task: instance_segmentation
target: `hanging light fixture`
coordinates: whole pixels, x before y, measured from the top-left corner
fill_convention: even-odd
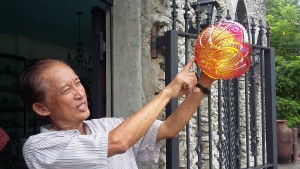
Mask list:
[[[77,46],[75,56],[72,60],[70,53],[69,55],[68,53],[68,60],[70,64],[74,69],[79,70],[89,70],[89,66],[91,62],[91,58],[90,54],[88,57],[89,58],[85,57],[83,45],[81,41],[80,18],[80,17],[83,13],[79,11],[76,12],[76,13],[78,16],[78,35],[78,43],[75,45]]]

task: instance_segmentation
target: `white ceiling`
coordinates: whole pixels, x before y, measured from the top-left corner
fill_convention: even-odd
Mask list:
[[[80,11],[84,13],[81,16],[81,41],[87,51],[90,51],[91,43],[91,15],[90,11],[93,6],[98,6],[102,8],[106,8],[104,3],[103,3],[98,0],[0,0],[0,33],[23,36],[39,41],[69,48],[75,48],[78,41],[78,16],[75,12]]]

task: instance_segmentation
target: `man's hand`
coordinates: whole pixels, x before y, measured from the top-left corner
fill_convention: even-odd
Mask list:
[[[169,94],[171,98],[175,98],[180,96],[184,94],[188,94],[193,92],[193,88],[194,88],[197,82],[197,78],[194,72],[189,72],[189,70],[195,61],[194,57],[193,59],[190,60],[180,73],[178,73],[174,79],[168,84],[164,90]]]

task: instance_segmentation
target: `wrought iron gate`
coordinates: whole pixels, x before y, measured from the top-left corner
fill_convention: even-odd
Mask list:
[[[249,17],[245,16],[243,21],[234,20],[243,24],[251,38],[253,54],[253,63],[249,71],[242,77],[225,81],[221,80],[217,80],[217,97],[216,112],[213,111],[212,96],[208,94],[207,101],[207,117],[203,117],[203,110],[199,107],[197,113],[197,142],[195,147],[190,147],[190,128],[188,124],[186,127],[186,168],[191,168],[192,164],[197,168],[224,168],[228,169],[249,168],[277,168],[277,147],[276,122],[275,97],[275,76],[274,49],[269,46],[270,33],[268,27],[264,27],[260,19],[258,25],[255,24],[255,19],[251,17],[251,23],[247,22]],[[196,39],[201,30],[213,22],[213,9],[217,7],[216,21],[221,20],[220,12],[216,1],[207,0],[204,2],[199,0],[191,6],[195,9],[195,29],[189,18],[190,4],[188,0],[185,0],[184,10],[185,30],[184,32],[177,31],[176,23],[178,6],[174,0],[171,6],[173,10],[171,12],[173,21],[172,30],[165,32],[164,36],[157,37],[153,33],[152,40],[152,47],[155,54],[157,46],[165,46],[165,61],[166,85],[178,73],[178,38],[185,38],[185,60],[188,61],[188,50],[190,41]],[[166,140],[166,168],[171,169],[179,168],[179,138]],[[167,105],[166,112],[167,116],[174,112],[178,105],[178,100],[173,100]],[[207,5],[207,9],[205,23],[202,22],[200,8]],[[191,164],[190,151],[197,151],[197,163]],[[217,114],[217,118],[213,121],[212,114]],[[217,126],[217,131],[213,130],[213,123]],[[256,44],[255,34],[258,29],[258,35]],[[229,13],[225,18],[231,20]],[[208,132],[203,130],[204,127],[208,128]],[[209,138],[203,141],[204,135]],[[266,40],[264,46],[264,37]],[[203,119],[206,119],[204,123]]]

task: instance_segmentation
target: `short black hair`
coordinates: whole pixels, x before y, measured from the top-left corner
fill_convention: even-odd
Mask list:
[[[53,65],[58,63],[62,63],[68,66],[64,61],[56,59],[40,59],[42,60],[37,60],[33,62],[24,69],[21,73],[18,80],[18,87],[20,95],[22,99],[27,106],[31,108],[34,103],[41,102],[45,102],[46,96],[46,92],[48,88],[48,84],[44,77],[42,76],[44,71],[46,70]]]

